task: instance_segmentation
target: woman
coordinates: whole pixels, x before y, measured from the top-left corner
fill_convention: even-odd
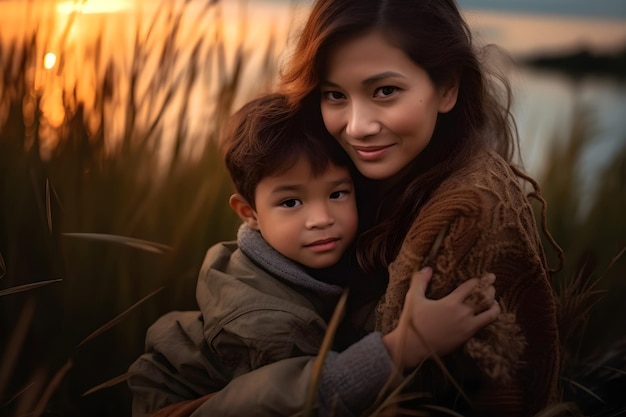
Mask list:
[[[508,103],[500,104],[472,44],[471,33],[453,1],[317,1],[283,78],[285,88],[299,105],[320,106],[325,126],[341,144],[365,179],[359,195],[367,201],[379,201],[372,227],[360,238],[360,258],[363,269],[374,272],[389,268],[389,285],[377,310],[379,331],[388,332],[397,322],[408,286],[407,272],[423,263],[440,230],[447,230],[439,251],[429,260],[436,270],[429,295],[437,299],[455,288],[458,282],[441,280],[439,274],[468,278],[489,270],[497,275],[496,287],[504,313],[496,322],[466,344],[466,351],[479,367],[478,374],[462,373],[478,389],[470,394],[474,409],[504,415],[526,415],[542,408],[557,397],[558,338],[554,297],[548,278],[548,270],[531,209],[517,177],[527,178],[511,165],[515,139]]]
[[[489,271],[496,274],[496,289],[503,314],[445,360],[453,382],[438,367],[417,373],[413,389],[431,394],[433,402],[469,415],[530,416],[557,399],[558,343],[555,300],[548,278],[548,270],[531,208],[519,179],[531,180],[512,165],[515,136],[508,102],[501,103],[487,73],[482,67],[468,27],[453,0],[318,0],[314,5],[289,64],[282,76],[282,90],[290,96],[295,108],[310,112],[313,124],[320,119],[348,153],[362,177],[358,180],[361,216],[365,230],[358,246],[359,264],[368,275],[387,278],[386,289],[376,309],[376,329],[387,336],[404,320],[410,271],[429,264],[434,271],[427,296],[438,300],[466,280]],[[215,410],[241,416],[268,398],[257,393],[281,393],[270,397],[283,415],[300,410],[312,369],[312,358],[295,358],[275,363],[236,379],[218,394],[202,404],[194,415],[208,415]],[[360,414],[365,409],[345,391],[340,397],[340,415]],[[323,377],[317,393],[322,405],[342,382]],[[356,365],[345,373],[346,381],[359,376]],[[269,381],[262,387],[254,386],[258,380]],[[232,395],[243,405],[238,409]],[[333,411],[322,407],[321,415]]]

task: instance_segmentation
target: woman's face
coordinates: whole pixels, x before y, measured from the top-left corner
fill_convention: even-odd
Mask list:
[[[415,63],[400,49],[392,45],[377,30],[338,44],[329,51],[326,70],[321,81],[321,110],[326,127],[348,153],[360,172],[368,178],[380,180],[393,178],[421,153],[431,140],[438,114],[451,110],[456,102],[457,92],[456,85],[449,88],[436,87],[424,69]]]

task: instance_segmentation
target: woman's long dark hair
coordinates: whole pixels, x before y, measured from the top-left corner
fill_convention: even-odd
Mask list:
[[[510,109],[510,86],[502,77],[503,97],[495,90],[493,80],[482,66],[469,29],[454,0],[318,0],[314,5],[288,65],[281,75],[281,87],[294,105],[310,107],[310,111],[319,112],[320,97],[319,86],[320,78],[326,70],[326,60],[330,48],[340,42],[356,37],[374,29],[380,30],[390,43],[403,50],[407,56],[428,73],[436,87],[458,86],[457,103],[449,113],[439,115],[433,136],[428,146],[415,160],[407,175],[394,188],[385,190],[385,196],[369,194],[371,181],[362,178],[357,182],[360,204],[380,204],[373,219],[363,215],[368,227],[359,237],[358,250],[359,264],[366,273],[381,273],[396,256],[405,235],[422,206],[442,181],[468,161],[477,150],[489,146],[511,163],[516,148],[517,136]]]

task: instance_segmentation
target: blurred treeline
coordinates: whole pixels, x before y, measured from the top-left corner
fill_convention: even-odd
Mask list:
[[[251,50],[239,44],[230,52],[224,37],[219,2],[207,2],[195,18],[211,20],[212,35],[187,40],[184,54],[174,39],[181,41],[184,7],[178,7],[169,2],[135,35],[129,69],[99,62],[101,43],[96,41],[81,70],[93,74],[95,95],[87,107],[76,90],[63,91],[59,102],[63,109],[61,123],[51,123],[44,110],[48,92],[38,77],[45,48],[39,44],[38,27],[25,28],[24,38],[0,44],[0,355],[0,416],[121,416],[130,414],[130,394],[123,381],[127,367],[142,351],[146,328],[160,315],[172,309],[193,309],[196,276],[207,248],[217,241],[233,239],[238,222],[226,201],[232,190],[214,142],[224,120],[238,100],[270,88],[276,75],[276,52],[284,46],[268,36],[253,91],[244,91],[242,75],[250,64]],[[570,136],[563,147],[553,149],[546,177],[539,179],[548,205],[547,226],[566,253],[565,268],[555,276],[555,287],[572,290],[563,306],[572,331],[564,338],[568,348],[567,377],[580,382],[580,369],[597,355],[608,352],[626,333],[626,261],[611,262],[626,244],[626,145],[615,157],[594,195],[581,195],[575,177],[582,151],[595,122],[582,111]],[[186,100],[196,88],[211,86],[201,101],[212,104],[210,113],[204,117],[202,134],[190,128],[191,106]],[[572,215],[583,200],[592,200],[591,209],[583,218]],[[157,19],[170,35],[160,39],[155,28]],[[63,60],[61,55],[53,77],[63,78]],[[567,311],[587,311],[589,316],[568,317]],[[547,242],[551,266],[558,263]],[[173,112],[175,123],[166,122]]]

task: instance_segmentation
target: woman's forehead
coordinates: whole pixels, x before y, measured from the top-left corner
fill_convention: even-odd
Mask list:
[[[347,77],[351,79],[358,78],[361,83],[374,83],[380,79],[395,78],[402,78],[408,70],[413,70],[416,65],[406,54],[403,50],[392,43],[379,30],[373,30],[338,43],[329,49],[325,61],[325,66],[322,72],[322,82],[332,84],[339,78]]]

